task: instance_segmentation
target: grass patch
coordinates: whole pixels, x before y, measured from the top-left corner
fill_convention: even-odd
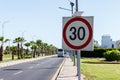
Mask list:
[[[117,64],[112,64],[115,62],[110,63],[112,62],[105,62],[104,59],[98,58],[82,58],[81,61],[81,69],[82,73],[86,76],[86,80],[120,80],[120,64],[119,63]]]
[[[4,54],[3,57],[6,58],[11,58],[12,55],[10,54]]]

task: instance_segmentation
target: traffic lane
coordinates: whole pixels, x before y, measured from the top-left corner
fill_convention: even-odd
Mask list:
[[[31,73],[30,76],[28,78],[27,75],[26,75],[26,77],[24,77],[24,79],[22,77],[19,76],[16,79],[18,79],[19,78],[19,80],[23,79],[22,80],[49,80],[52,79],[53,76],[57,70],[59,66],[63,60],[62,58],[57,58],[57,59],[49,59],[49,60],[45,61],[45,64],[44,65],[40,65],[39,67],[38,66],[37,67],[35,67],[29,71],[29,73]],[[27,74],[28,72],[25,73],[23,74],[20,74],[20,75],[24,75]],[[37,62],[34,62],[35,65]],[[61,62],[59,60],[61,60]],[[50,62],[51,64],[49,64]],[[58,60],[58,59],[60,59]],[[60,63],[59,63],[60,62]],[[33,64],[33,63],[32,63]],[[48,64],[49,64],[49,65]],[[27,71],[27,70],[26,71]]]
[[[55,63],[53,61],[56,61],[54,60],[55,59],[55,57],[52,58],[48,58],[48,59],[40,60],[40,61],[38,60],[38,61],[28,62],[28,63],[23,63],[23,64],[20,64],[15,66],[8,67],[4,69],[4,73],[5,73],[5,75],[2,75],[2,76],[5,76],[6,79],[6,74],[7,76],[10,76],[12,73],[9,72],[14,72],[13,75],[18,75],[19,74],[20,75],[22,73],[23,75],[26,71],[31,71],[33,68],[35,69],[35,72],[37,70],[38,71],[39,69],[42,69],[46,67],[44,65],[47,65],[49,69],[49,65],[48,64],[51,63],[52,64],[51,62]],[[38,67],[38,70],[36,66],[39,66],[40,65],[40,68]],[[8,79],[7,80],[10,80],[10,78],[8,77]],[[29,73],[26,73],[25,75]],[[51,61],[52,59],[53,61]],[[41,64],[43,64],[42,66]],[[27,65],[28,67],[26,67]],[[7,73],[5,73],[6,71]],[[46,64],[43,63],[46,63]],[[33,74],[33,71],[32,71]],[[23,66],[21,67],[21,66]],[[23,72],[25,72],[23,73]],[[7,74],[7,73],[9,73]],[[54,59],[53,58],[54,58]],[[43,66],[43,67],[42,67]],[[36,67],[36,68],[35,67]],[[41,67],[42,67],[42,68]],[[46,69],[47,69],[47,68]],[[31,72],[30,73],[31,73]],[[2,73],[1,73],[2,74]],[[42,73],[43,74],[43,73]],[[12,78],[12,77],[11,78]],[[25,78],[25,77],[24,77]],[[13,79],[12,79],[13,80]],[[18,80],[18,79],[17,80]]]
[[[47,59],[47,58],[43,59],[40,59],[40,61],[38,60],[34,61],[36,62],[33,61],[22,63],[16,65],[10,66],[3,68],[0,69],[0,78],[2,74],[2,78],[4,76],[7,77],[5,76],[10,76],[12,73],[17,72],[21,70],[27,70],[27,68],[31,68],[31,66],[36,66],[34,65],[38,63],[35,61],[39,61],[39,64],[42,64],[50,58]],[[3,75],[3,74],[4,74],[5,75]]]
[[[25,80],[34,80],[32,79],[37,80],[50,80],[53,76],[57,70],[59,66],[62,62],[64,59],[65,58],[50,57],[52,58],[48,58],[34,61],[24,63],[8,67],[0,69],[0,79],[9,80],[22,80],[20,79]]]

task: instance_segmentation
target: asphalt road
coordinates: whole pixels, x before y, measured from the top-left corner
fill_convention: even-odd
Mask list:
[[[53,57],[51,57],[38,60],[24,63],[19,64],[3,68],[0,69],[0,80],[51,80],[53,76],[57,70],[64,59],[65,58],[59,58],[55,56]]]

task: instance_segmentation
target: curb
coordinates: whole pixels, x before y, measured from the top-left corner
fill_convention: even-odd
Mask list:
[[[65,58],[58,69],[57,70],[55,74],[54,75],[51,80],[56,80],[58,75],[59,75],[60,72],[65,62],[66,58]]]

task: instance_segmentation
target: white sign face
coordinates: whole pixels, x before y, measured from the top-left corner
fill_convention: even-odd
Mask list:
[[[73,18],[69,17],[63,17],[63,32],[62,36],[63,38],[62,43],[62,47],[63,49],[72,50],[70,49],[79,50],[86,50],[90,51],[93,50],[93,28],[92,30],[93,26],[93,17],[91,16],[89,17],[71,17]]]

